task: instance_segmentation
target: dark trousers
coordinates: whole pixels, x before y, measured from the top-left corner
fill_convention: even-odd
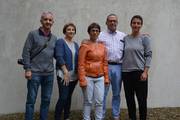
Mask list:
[[[131,72],[123,72],[123,81],[125,93],[126,100],[128,109],[129,117],[132,120],[136,120],[136,112],[135,95],[136,95],[139,107],[139,110],[140,120],[146,120],[147,112],[147,97],[148,87],[148,83],[147,79],[146,81],[142,81],[141,82],[140,77],[143,71],[135,71]]]
[[[69,118],[70,113],[71,101],[72,95],[75,87],[77,83],[77,80],[75,81],[70,82],[68,86],[63,85],[63,80],[60,80],[62,79],[58,77],[57,80],[59,91],[59,96],[55,109],[55,120],[61,120],[62,113],[64,110],[64,120],[68,118]]]

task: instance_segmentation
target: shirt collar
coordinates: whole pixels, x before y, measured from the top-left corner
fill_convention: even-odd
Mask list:
[[[108,29],[107,28],[107,32],[110,34],[116,34],[117,33],[117,29],[115,32],[113,32]]]
[[[47,34],[45,34],[42,30],[40,26],[39,31],[39,35],[47,37],[50,37],[51,35],[51,31]]]

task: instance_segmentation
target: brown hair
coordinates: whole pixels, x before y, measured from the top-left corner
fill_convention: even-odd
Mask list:
[[[64,35],[66,32],[67,27],[71,26],[74,27],[75,31],[76,34],[76,26],[72,23],[68,23],[64,25],[63,30]]]
[[[100,25],[97,23],[91,23],[88,27],[87,32],[90,33],[91,29],[94,28],[98,28],[100,33],[101,30]]]
[[[131,18],[130,25],[131,25],[133,20],[136,18],[140,20],[141,21],[141,25],[143,25],[143,18],[139,15],[135,15]]]

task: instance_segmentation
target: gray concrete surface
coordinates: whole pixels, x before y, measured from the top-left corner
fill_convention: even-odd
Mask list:
[[[24,79],[24,72],[22,68],[16,64],[16,59],[21,56],[21,53],[24,42],[28,32],[39,27],[39,18],[42,11],[52,11],[55,15],[55,23],[53,27],[53,32],[59,37],[63,37],[62,31],[63,25],[68,22],[74,22],[77,26],[77,32],[76,39],[79,44],[81,40],[88,37],[86,30],[88,25],[92,22],[97,22],[102,26],[102,30],[106,28],[105,23],[106,16],[111,13],[116,13],[119,18],[119,24],[118,29],[127,33],[131,32],[130,31],[129,23],[132,16],[136,14],[139,14],[143,16],[144,20],[143,32],[150,34],[152,38],[153,54],[152,66],[150,71],[149,82],[149,86],[148,107],[180,107],[180,81],[179,77],[180,73],[179,66],[180,68],[180,58],[178,54],[180,51],[180,42],[179,38],[180,32],[180,0],[159,0],[155,1],[145,0],[90,0],[88,1],[84,0],[1,0],[0,3],[0,114],[20,112],[24,112],[26,95],[26,79]],[[78,85],[73,96],[72,109],[82,109],[82,94]],[[54,82],[54,88],[50,110],[53,110],[58,97],[56,79]],[[122,108],[126,107],[124,96],[124,91],[122,91]],[[38,96],[36,107],[38,111],[40,101]],[[111,100],[111,96],[109,93],[108,106],[110,108]]]

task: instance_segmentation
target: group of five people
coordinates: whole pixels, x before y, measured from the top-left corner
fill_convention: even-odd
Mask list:
[[[110,83],[112,88],[112,116],[114,120],[120,120],[120,95],[122,80],[123,81],[129,116],[130,120],[136,120],[136,111],[135,96],[136,94],[139,106],[140,120],[146,120],[147,112],[147,89],[148,69],[149,69],[152,56],[152,52],[150,44],[150,39],[149,35],[140,33],[140,30],[143,24],[143,20],[141,16],[137,15],[133,16],[130,23],[132,30],[131,34],[127,35],[124,33],[117,30],[118,18],[116,14],[112,14],[108,15],[106,20],[107,30],[101,32],[100,24],[96,23],[93,23],[88,26],[87,31],[89,35],[88,39],[83,40],[80,46],[75,42],[74,37],[76,33],[76,26],[72,23],[65,24],[63,29],[64,37],[58,39],[51,32],[51,28],[54,22],[53,15],[51,12],[43,12],[40,21],[42,25],[39,29],[30,32],[26,40],[23,51],[22,56],[24,60],[25,77],[27,80],[27,98],[26,105],[25,120],[32,120],[33,118],[34,108],[39,86],[41,86],[40,120],[46,120],[47,118],[51,95],[52,93],[54,74],[53,58],[56,58],[56,72],[59,96],[55,109],[55,120],[61,120],[62,114],[64,112],[64,120],[70,120],[70,111],[72,94],[78,81],[82,89],[84,101],[83,106],[83,120],[91,120],[90,114],[93,102],[95,106],[95,120],[101,120],[105,119],[106,107],[106,98],[108,94]],[[45,43],[46,46],[36,57],[32,58],[33,54],[36,54],[44,45]]]

